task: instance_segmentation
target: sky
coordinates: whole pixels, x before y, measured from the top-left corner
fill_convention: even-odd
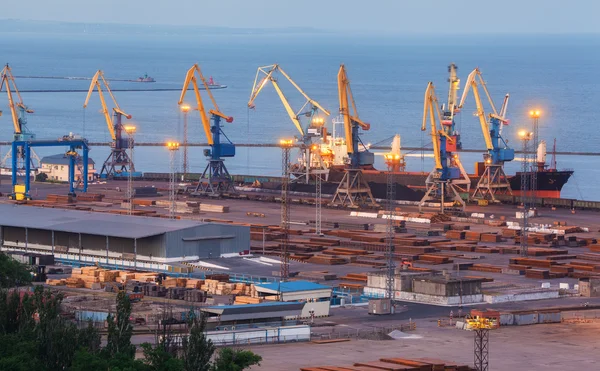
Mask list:
[[[596,33],[600,31],[600,24],[596,18],[600,8],[600,2],[592,0],[573,0],[567,1],[549,0],[369,0],[206,0],[18,0],[2,8],[1,18],[71,22],[215,26],[238,28],[261,28],[308,27],[335,31],[395,34],[484,33]]]

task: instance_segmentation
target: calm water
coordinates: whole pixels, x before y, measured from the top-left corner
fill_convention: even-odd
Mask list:
[[[498,107],[505,93],[512,94],[508,111],[510,125],[504,132],[506,138],[519,148],[516,138],[517,129],[529,124],[527,113],[531,107],[539,107],[543,112],[541,135],[550,145],[556,137],[558,151],[597,151],[599,137],[596,108],[600,93],[596,88],[600,80],[600,37],[583,36],[557,37],[468,37],[355,39],[338,36],[250,36],[130,37],[65,35],[61,37],[29,34],[0,35],[4,61],[11,63],[15,75],[91,76],[101,68],[109,78],[131,79],[147,73],[159,81],[151,86],[180,88],[186,71],[193,63],[199,63],[205,75],[229,87],[214,93],[222,111],[236,119],[224,129],[233,142],[268,143],[297,134],[272,87],[267,87],[256,102],[256,110],[250,111],[246,107],[257,66],[278,63],[315,99],[335,114],[337,107],[336,75],[340,63],[346,64],[361,118],[371,123],[372,129],[363,135],[364,142],[377,143],[399,132],[404,146],[417,147],[429,144],[429,138],[420,131],[424,89],[431,79],[436,85],[440,101],[445,101],[447,90],[447,65],[454,61],[459,67],[459,75],[464,83],[470,70],[479,65]],[[109,137],[96,94],[85,112],[82,107],[86,93],[24,93],[24,101],[37,112],[29,117],[29,127],[41,138],[56,138],[70,132],[83,134],[91,141],[108,141]],[[134,116],[132,121],[139,127],[136,140],[159,142],[178,138],[183,120],[177,108],[179,92],[116,92],[120,107]],[[587,199],[600,199],[600,194],[595,185],[600,179],[600,157],[563,156],[558,158],[559,168],[575,168],[576,174],[563,189],[563,196]],[[275,175],[280,173],[279,151],[275,149],[253,149],[239,148],[237,157],[226,161],[231,172]],[[483,148],[483,140],[477,118],[471,115],[475,108],[471,95],[458,121],[465,148]],[[135,156],[137,168],[142,171],[168,171],[168,154],[161,148],[137,147]],[[17,81],[20,89],[86,89],[89,82],[79,81],[21,79]],[[4,112],[0,140],[11,140],[12,130],[5,95],[0,95],[0,105]],[[191,114],[189,136],[193,142],[205,142],[198,115]],[[202,171],[205,165],[201,147],[190,151],[191,171]],[[431,170],[432,159],[409,158],[409,170]],[[288,83],[281,83],[294,107],[298,107],[304,102]],[[481,156],[477,154],[466,154],[461,158],[469,171]],[[94,148],[90,155],[100,164],[108,153],[107,148]],[[112,82],[113,87],[142,87],[136,83]],[[509,173],[519,168],[519,162],[507,165]]]

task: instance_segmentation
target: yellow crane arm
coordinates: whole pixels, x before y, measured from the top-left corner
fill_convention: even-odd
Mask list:
[[[426,131],[427,121],[429,117],[431,129],[431,135],[436,169],[440,170],[443,168],[442,163],[440,149],[440,142],[439,135],[443,135],[452,140],[443,130],[438,130],[437,122],[441,122],[441,113],[439,109],[438,101],[433,83],[429,82],[426,89],[424,100],[423,116],[421,130]],[[435,120],[437,115],[437,121]]]
[[[184,99],[190,84],[191,83],[193,87],[197,104],[197,108],[200,114],[207,141],[209,145],[213,145],[214,143],[211,131],[210,121],[207,115],[200,93],[197,80],[200,79],[215,108],[208,112],[212,115],[220,117],[224,119],[228,122],[232,122],[233,118],[224,114],[220,111],[215,99],[211,92],[208,84],[202,73],[198,64],[194,64],[187,72],[178,104],[179,105],[183,104]],[[197,72],[198,77],[195,76]]]
[[[34,111],[27,109],[23,102],[19,91],[16,85],[14,77],[10,68],[7,63],[1,73],[0,92],[5,85],[8,98],[9,108],[10,108],[15,134],[21,134],[22,132],[17,111],[16,110],[15,105],[21,107],[29,113],[31,113]],[[18,99],[18,103],[15,103],[12,93],[11,88],[11,82],[12,84],[12,88],[16,94]]]
[[[94,89],[97,89],[101,104],[103,114],[112,140],[116,140],[116,135],[113,120],[107,105],[102,88],[103,83],[112,100],[115,106],[113,111],[124,116],[129,120],[133,117],[120,109],[115,97],[110,89],[108,82],[104,77],[102,70],[98,70],[91,80],[90,86],[83,107],[86,108]]]
[[[484,109],[480,97],[478,88],[476,83],[473,83],[472,88],[476,103],[477,110],[476,113],[479,119],[487,150],[492,150],[493,146],[491,137],[488,123],[487,123],[485,114]]]
[[[480,84],[482,85],[494,113],[492,114],[496,115],[496,110],[490,95],[481,76],[481,74],[478,68],[476,68],[468,75],[464,90],[460,101],[459,108],[462,108],[470,89],[473,91],[477,110],[476,113],[479,119],[487,150],[492,150],[493,148],[492,141],[483,105],[479,91],[478,86]]]
[[[250,98],[248,102],[248,108],[254,108],[254,101],[267,83],[270,81],[273,85],[288,115],[295,126],[302,136],[306,134],[298,117],[303,109],[295,113],[273,74],[278,71],[298,90],[307,101],[303,108],[308,104],[318,108],[329,117],[330,112],[324,108],[316,101],[309,97],[295,82],[278,64],[273,64],[275,65],[263,66],[258,68]],[[265,75],[262,79],[258,80],[261,73]]]
[[[364,130],[369,130],[371,125],[359,119],[355,102],[350,87],[350,83],[344,65],[342,64],[338,72],[338,90],[340,113],[344,119],[344,128],[348,150],[347,150],[350,155],[354,152],[352,142],[352,128],[353,122],[357,124]]]

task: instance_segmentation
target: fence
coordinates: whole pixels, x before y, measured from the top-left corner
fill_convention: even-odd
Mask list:
[[[358,329],[351,329],[347,328],[343,330],[339,330],[328,333],[311,333],[311,339],[313,340],[317,339],[320,340],[343,339],[383,339],[387,337],[389,333],[395,330],[401,331],[403,332],[416,330],[416,323],[411,321],[409,323],[386,327],[377,327]]]

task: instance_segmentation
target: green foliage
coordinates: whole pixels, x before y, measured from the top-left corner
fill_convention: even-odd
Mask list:
[[[39,172],[41,173],[36,174],[35,179],[36,182],[46,182],[48,179],[48,175],[45,173]]]
[[[109,356],[114,356],[117,354],[122,354],[133,358],[135,355],[135,347],[131,343],[131,339],[133,328],[129,320],[131,313],[131,303],[129,297],[122,291],[117,294],[117,301],[116,316],[109,315],[107,319],[108,327],[108,332],[107,345],[105,349]]]
[[[254,365],[259,365],[262,360],[262,357],[248,350],[226,348],[221,348],[210,371],[242,371]]]
[[[29,285],[31,282],[31,274],[27,267],[3,253],[0,253],[0,289],[3,289]]]
[[[165,347],[160,344],[154,348],[150,343],[145,343],[140,346],[142,347],[145,359],[145,363],[149,366],[150,370],[155,371],[183,371],[183,361],[177,358],[172,354],[165,349]]]
[[[194,315],[190,315],[190,335],[183,338],[182,345],[182,351],[181,356],[184,366],[185,371],[210,371],[210,360],[215,352],[215,347],[211,340],[206,338],[205,334],[206,326],[206,318],[203,316],[199,317]]]

